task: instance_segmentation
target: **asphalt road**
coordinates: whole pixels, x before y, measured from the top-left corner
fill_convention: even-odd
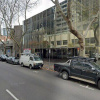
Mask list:
[[[30,70],[30,69],[25,67],[21,67],[18,65],[14,65],[8,64],[4,62],[0,62],[0,100],[100,100],[100,92],[95,85],[87,84],[89,83],[82,82],[72,79],[67,80],[63,80],[59,77],[57,73],[40,69],[36,69]]]

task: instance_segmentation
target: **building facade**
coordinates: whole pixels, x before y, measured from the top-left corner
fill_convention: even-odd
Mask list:
[[[4,36],[2,35],[0,37],[1,40],[2,40],[2,42],[0,42],[0,51],[2,54],[5,54],[5,53],[10,56],[13,54],[13,43],[12,40],[10,39],[10,37]],[[4,44],[5,44],[6,47],[4,47]],[[6,49],[4,50],[4,48]],[[3,42],[3,43],[2,42]],[[4,44],[3,44],[4,43]],[[5,52],[4,52],[5,51]]]
[[[47,37],[50,36],[48,35],[54,34],[55,30],[54,29],[54,7],[52,7],[48,9],[28,19],[24,21],[24,32],[26,33],[24,37],[24,48],[31,48],[32,53],[37,52],[41,52],[39,53],[44,54],[44,58],[46,55],[46,51],[47,53],[46,48],[47,50],[50,46],[50,41],[47,41],[51,39]]]
[[[22,34],[23,34],[23,26],[22,25],[16,25],[16,26],[14,26],[14,37],[15,37],[16,41],[20,42],[22,38]],[[15,42],[13,42],[13,56],[19,56],[19,49],[17,45]],[[22,43],[21,43],[21,49],[23,49]],[[21,51],[22,51],[22,50]]]
[[[31,48],[32,52],[32,53],[39,52],[41,53],[43,57],[48,57],[49,55],[49,53],[52,58],[66,58],[69,56],[75,56],[79,55],[79,47],[78,40],[73,34],[69,32],[69,29],[67,24],[64,20],[55,6],[54,6],[24,21],[24,30],[26,33],[25,37],[24,38],[24,47],[27,48]],[[90,23],[96,15],[97,13],[100,9],[99,4],[100,6],[100,1],[98,0],[94,1],[96,0],[72,0],[71,13],[72,11],[72,23],[76,30],[84,37],[85,45],[85,52],[86,56],[91,56],[89,55],[97,52],[100,53],[99,47],[100,45],[100,31],[99,33],[100,27],[99,27],[100,22],[99,21],[100,17],[97,18],[97,19],[91,26],[88,30],[87,34],[86,32],[87,28],[88,27]],[[62,9],[66,16],[67,14],[67,0],[66,0],[61,3],[60,4]]]

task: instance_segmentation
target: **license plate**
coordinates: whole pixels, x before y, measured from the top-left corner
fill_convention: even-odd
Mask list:
[[[40,68],[42,67],[40,66],[39,66]]]

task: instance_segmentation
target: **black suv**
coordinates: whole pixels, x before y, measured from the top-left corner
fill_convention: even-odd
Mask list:
[[[88,82],[94,84],[96,84],[100,90],[100,66],[93,62],[91,59],[87,58],[81,58],[83,57],[79,58],[81,57],[77,58],[74,58],[70,59],[66,62],[64,63],[60,63],[54,64],[54,70],[58,72],[59,72],[63,79],[68,79],[69,77],[77,79],[83,81]]]

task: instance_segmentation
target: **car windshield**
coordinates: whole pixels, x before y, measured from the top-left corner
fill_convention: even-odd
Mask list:
[[[95,68],[100,69],[100,65],[97,64],[93,62],[90,63],[95,67]]]
[[[34,56],[35,61],[39,61],[42,60],[39,56]]]

